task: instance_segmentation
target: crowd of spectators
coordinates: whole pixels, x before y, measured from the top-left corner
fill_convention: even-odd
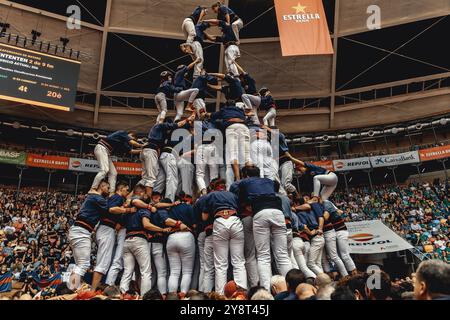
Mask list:
[[[157,291],[150,291],[145,297],[138,297],[133,289],[126,295],[121,295],[116,287],[104,287],[97,292],[89,292],[87,285],[77,292],[69,292],[63,281],[63,275],[71,269],[73,261],[72,253],[66,235],[84,199],[84,195],[75,196],[52,190],[48,193],[38,188],[22,188],[18,195],[14,187],[0,186],[0,278],[8,273],[13,279],[8,298],[33,297],[41,299],[56,297],[67,299],[157,299],[162,298]],[[415,184],[401,187],[389,185],[374,187],[374,193],[368,188],[354,188],[348,193],[335,191],[334,198],[336,205],[343,210],[347,221],[381,219],[399,234],[408,240],[419,250],[430,258],[450,263],[449,221],[450,205],[448,197],[448,186],[441,184]],[[319,283],[307,283],[301,273],[296,275],[294,270],[286,278],[288,291],[293,299],[350,299],[371,298],[366,294],[356,294],[355,288],[366,280],[370,275],[362,273],[347,279],[342,279],[339,283],[331,282],[325,275],[318,278]],[[233,281],[229,284],[227,296],[219,296],[214,293],[207,294],[191,291],[185,298],[201,300],[208,299],[220,300],[229,299],[250,299],[255,295],[254,299],[278,299],[277,295],[284,291],[283,282],[278,276],[279,288],[273,292],[265,292],[260,288],[253,288],[247,292],[233,291]],[[412,278],[389,281],[391,290],[388,296],[393,299],[399,298],[403,293],[411,298]],[[48,285],[57,275],[62,276],[52,286]],[[298,283],[295,287],[289,280],[292,275]],[[332,286],[323,288],[320,283],[320,279]],[[168,295],[165,299],[178,299],[181,297]],[[95,265],[95,255],[91,265]],[[5,294],[0,292],[0,297]],[[383,273],[383,277],[389,277]],[[277,282],[276,276],[273,281]]]

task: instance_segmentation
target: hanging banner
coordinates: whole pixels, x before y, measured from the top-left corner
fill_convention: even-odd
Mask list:
[[[399,154],[387,155],[383,155],[371,157],[370,158],[371,165],[375,168],[380,167],[394,166],[413,163],[419,163],[420,161],[419,155],[418,151],[414,151],[410,152],[407,152]]]
[[[86,159],[76,158],[70,158],[69,165],[69,170],[73,171],[84,172],[90,172],[95,173],[99,171],[99,167],[98,162],[97,160]]]
[[[413,248],[413,246],[406,241],[379,220],[372,220],[370,221],[347,222],[346,224],[349,234],[349,241],[350,253],[355,254],[375,254],[400,251]]]
[[[308,55],[334,54],[323,5],[321,0],[274,0],[281,45],[283,56]]]
[[[362,158],[347,159],[333,160],[333,164],[335,169],[337,172],[342,171],[348,171],[365,169],[369,169],[371,168],[370,159],[367,157],[360,157]]]
[[[326,160],[328,161],[312,161],[311,163],[317,166],[321,167],[330,171],[335,171],[334,169],[333,162],[330,160]]]
[[[450,145],[443,145],[445,146],[440,146],[432,148],[420,150],[419,152],[420,156],[420,160],[423,162],[432,160],[441,159],[447,158],[450,157]]]
[[[26,165],[33,167],[39,167],[44,168],[55,169],[68,170],[69,164],[69,157],[56,156],[50,155],[45,155],[28,153],[26,159]]]
[[[17,165],[24,165],[25,163],[26,157],[26,153],[24,152],[13,151],[2,149],[0,149],[0,163],[12,164]]]

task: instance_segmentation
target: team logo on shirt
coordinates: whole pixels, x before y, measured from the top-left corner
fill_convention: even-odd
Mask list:
[[[299,3],[295,6],[291,8],[295,10],[295,14],[291,14],[283,15],[283,21],[294,21],[298,23],[307,23],[311,21],[312,20],[317,20],[321,19],[320,14],[318,13],[312,13],[307,11],[307,6],[304,6]]]

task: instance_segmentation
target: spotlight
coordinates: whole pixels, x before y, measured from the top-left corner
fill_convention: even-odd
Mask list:
[[[350,140],[352,136],[351,133],[346,133],[345,136],[346,139],[349,140]]]
[[[306,141],[306,137],[301,137],[300,140],[301,143],[305,143]]]
[[[439,123],[444,126],[447,124],[448,120],[445,118],[443,118],[439,120]]]
[[[323,141],[328,141],[329,140],[329,136],[328,135],[324,135],[322,138]]]
[[[67,135],[69,136],[73,136],[74,134],[74,130],[72,129],[68,129],[66,132]]]
[[[392,128],[391,132],[393,133],[391,134],[397,134],[399,132],[398,128]]]
[[[44,133],[48,131],[48,127],[44,125],[40,127],[40,131]]]
[[[12,126],[13,126],[14,129],[18,129],[22,126],[21,125],[20,123],[16,121],[17,122],[14,122]]]

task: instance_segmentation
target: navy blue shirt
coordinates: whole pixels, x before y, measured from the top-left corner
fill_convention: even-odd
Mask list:
[[[179,204],[179,205],[172,207],[168,214],[169,217],[175,220],[180,220],[186,225],[191,228],[198,222],[196,217],[195,216],[193,208],[191,205],[183,203]]]
[[[244,88],[246,93],[248,94],[255,95],[257,92],[256,86],[256,82],[248,73],[244,73],[243,75],[244,83]]]
[[[203,41],[204,42],[206,37],[204,31],[210,27],[210,23],[206,22],[201,22],[195,26],[196,32],[196,36],[194,40],[199,42],[199,43],[203,45]]]
[[[216,42],[220,42],[225,44],[229,42],[237,42],[237,39],[233,30],[232,27],[227,25],[226,22],[222,21],[219,22],[219,27],[220,27],[222,31],[222,35],[220,36],[216,36],[215,41]]]
[[[102,215],[102,220],[105,219],[112,221],[115,223],[123,224],[124,222],[124,218],[122,214],[113,214],[109,212],[109,209],[116,207],[120,207],[124,206],[125,198],[120,195],[116,193],[108,198],[107,202],[108,210],[105,214]],[[112,225],[109,226],[113,227]]]
[[[323,218],[324,212],[324,208],[322,204],[318,203],[311,203],[310,205],[312,210],[316,216],[317,218],[317,219],[321,217]]]
[[[217,128],[222,128],[220,129],[224,130],[231,125],[235,123],[234,122],[230,122],[227,120],[234,118],[238,118],[243,120],[244,121],[247,119],[243,110],[235,106],[226,106],[219,111],[212,114],[211,117],[211,121],[215,124]]]
[[[292,229],[295,231],[300,231],[304,230],[305,225],[301,222],[297,214],[296,213],[292,213],[291,218]]]
[[[310,163],[305,162],[305,166],[312,175],[315,175],[326,174],[328,170],[324,168],[320,167]]]
[[[84,202],[81,207],[79,212],[77,216],[77,220],[80,220],[88,224],[93,228],[96,226],[99,221],[101,216],[105,214],[108,211],[107,200],[106,198],[98,194],[88,194]]]
[[[285,135],[283,133],[279,132],[279,151],[280,156],[284,155],[285,152],[289,152],[289,149],[286,140]]]
[[[172,98],[173,98],[174,94],[180,92],[184,89],[180,87],[176,87],[171,81],[163,81],[165,82],[161,83],[157,90],[157,93],[164,93],[167,97]]]
[[[222,87],[222,92],[224,92],[226,96],[227,99],[232,100],[236,100],[236,101],[240,100],[243,94],[244,94],[244,90],[240,81],[239,78],[234,77],[227,75],[226,75],[224,79],[228,84],[228,86],[226,86]]]
[[[199,233],[203,232],[205,227],[208,225],[213,223],[213,218],[212,220],[209,216],[209,221],[204,222],[202,219],[202,214],[207,211],[206,210],[206,206],[207,202],[206,201],[206,196],[201,196],[195,203],[193,207],[194,213],[195,216],[198,222],[197,229],[198,233]]]
[[[260,108],[266,110],[268,110],[273,107],[274,108],[276,107],[272,96],[270,95],[266,95],[268,96],[261,97],[261,101]]]
[[[125,225],[127,230],[127,233],[134,232],[145,231],[144,227],[143,226],[142,219],[145,217],[151,220],[151,212],[147,209],[140,209],[136,212],[131,214],[127,214],[125,221]]]
[[[207,74],[198,76],[193,82],[192,87],[192,88],[196,88],[199,89],[199,93],[197,94],[197,98],[201,98],[203,99],[207,97],[208,93],[208,83],[215,85],[218,83],[217,78],[214,77]]]
[[[175,73],[173,81],[173,85],[178,88],[182,88],[184,90],[188,88],[188,86],[186,82],[185,75],[189,70],[187,66],[184,66]]]
[[[274,182],[267,178],[253,177],[249,177],[236,182],[230,187],[230,191],[238,195],[240,200],[249,203],[256,199],[260,196],[276,196]]]
[[[234,210],[238,211],[239,207],[238,198],[236,194],[226,191],[216,191],[212,192],[205,196],[206,198],[206,212],[213,216],[219,211],[224,210]]]
[[[193,20],[194,24],[197,24],[199,21],[201,13],[203,10],[201,6],[198,6],[188,18],[191,18]]]
[[[313,211],[301,211],[296,213],[298,217],[300,222],[305,225],[311,230],[317,229],[319,226],[318,219]]]
[[[131,139],[126,131],[117,131],[100,140],[99,144],[102,144],[108,148],[111,154],[116,154],[129,153],[132,148],[129,142]],[[108,144],[103,144],[102,141],[104,141]]]
[[[238,17],[233,10],[226,6],[225,5],[221,5],[219,8],[217,16],[218,21],[219,20],[226,21],[226,15],[228,14],[230,17],[230,23],[232,23],[239,19]]]
[[[160,124],[157,124],[152,127],[148,135],[149,144],[150,143],[151,143],[155,145],[159,148],[163,147],[167,139],[169,138],[171,131],[178,128],[178,124],[176,123],[164,123]]]
[[[167,215],[168,214],[166,209],[159,209],[154,213],[152,213],[150,217],[151,219],[151,223],[158,227],[162,228],[166,228],[165,222]],[[146,230],[149,236],[149,241],[154,242],[162,243],[165,239],[166,235],[163,234],[163,233]]]

